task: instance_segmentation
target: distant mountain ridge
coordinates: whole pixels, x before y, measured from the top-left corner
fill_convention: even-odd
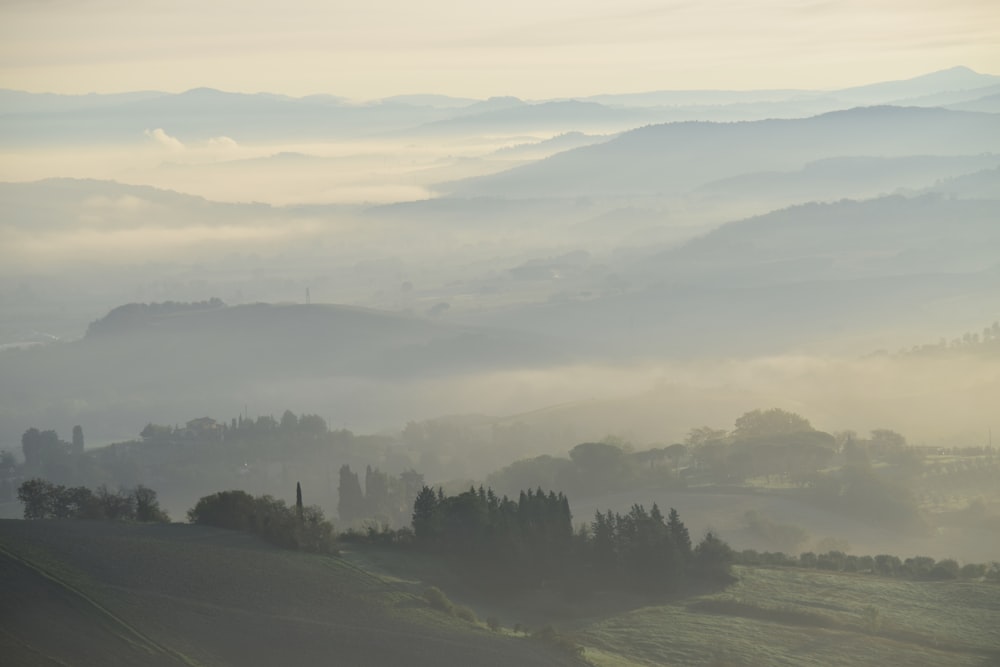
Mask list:
[[[732,123],[688,122],[653,125],[633,130],[601,144],[573,149],[537,162],[492,175],[441,184],[436,189],[459,196],[552,197],[649,195],[653,193],[679,194],[708,182],[751,172],[794,169],[818,159],[840,156],[958,155],[1000,151],[1000,115],[915,107],[862,107],[800,119],[780,119]]]
[[[201,87],[179,93],[148,91],[102,95],[60,95],[0,89],[0,143],[19,144],[85,141],[136,141],[145,129],[162,127],[185,142],[223,135],[249,141],[279,137],[352,137],[385,133],[427,135],[456,133],[473,127],[511,134],[526,129],[568,131],[620,131],[648,123],[672,122],[695,119],[752,120],[773,117],[802,117],[859,105],[910,104],[980,104],[1000,82],[1000,76],[978,73],[962,66],[913,78],[829,91],[803,90],[727,91],[723,90],[661,91],[530,101],[505,96],[479,100],[438,95],[403,95],[362,103],[331,95],[310,95],[299,98],[269,93],[236,93]]]
[[[1000,246],[1000,200],[961,200],[934,194],[911,198],[892,196],[872,200],[801,205],[728,224],[677,247],[648,252],[644,259],[634,257],[618,268],[622,279],[636,287],[623,293],[518,306],[483,316],[483,324],[494,320],[541,335],[571,339],[597,354],[689,358],[770,354],[810,344],[830,336],[921,326],[928,314],[944,308],[957,319],[1000,309],[1000,259],[994,249]]]

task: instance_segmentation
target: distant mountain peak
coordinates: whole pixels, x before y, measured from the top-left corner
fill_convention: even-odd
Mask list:
[[[218,95],[225,94],[224,92],[218,89],[207,87],[197,87],[185,91],[180,95],[189,95],[193,96],[204,95]]]
[[[848,88],[836,91],[836,95],[871,103],[893,103],[902,99],[917,97],[950,91],[969,90],[986,87],[1000,83],[1000,76],[979,73],[966,66],[957,66],[933,72],[902,80],[886,81]]]

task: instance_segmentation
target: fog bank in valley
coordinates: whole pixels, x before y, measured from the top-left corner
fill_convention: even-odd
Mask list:
[[[341,465],[397,476],[410,469],[453,491],[483,482],[574,491],[573,512],[583,522],[602,502],[621,510],[640,500],[623,489],[661,494],[742,547],[799,549],[853,543],[853,548],[888,549],[892,540],[945,557],[947,543],[974,559],[992,547],[999,499],[985,489],[1000,391],[997,316],[1000,311],[1000,131],[995,100],[997,77],[959,68],[909,80],[834,91],[669,91],[565,100],[407,96],[362,103],[331,97],[283,98],[208,90],[80,98],[5,91],[0,146],[0,287],[0,446],[17,462],[26,431],[86,432],[86,466],[49,462],[57,482],[155,483],[172,511],[227,485],[279,495],[292,474],[315,490],[318,504],[335,514]],[[812,426],[785,459],[813,466],[808,472],[763,468],[785,436],[743,450],[733,419],[766,408],[801,416]],[[892,535],[883,540],[842,497],[883,498]],[[592,450],[628,463],[597,485],[584,455]],[[221,429],[230,429],[238,455],[219,449]],[[316,430],[298,434],[295,414]]]

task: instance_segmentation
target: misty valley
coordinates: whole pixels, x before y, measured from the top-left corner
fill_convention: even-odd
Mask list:
[[[720,665],[994,665],[1000,658],[1000,77],[958,67],[908,79],[830,90],[665,91],[543,99],[402,95],[370,101],[197,90],[76,95],[0,91],[0,662],[21,665]]]

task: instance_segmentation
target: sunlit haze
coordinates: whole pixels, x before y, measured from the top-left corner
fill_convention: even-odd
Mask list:
[[[1000,20],[1000,0],[355,0],[0,0],[0,662],[8,665],[353,665],[570,667],[636,665],[970,666],[1000,665]]]
[[[433,93],[478,97],[505,95],[538,98],[666,89],[834,88],[912,76],[958,64],[987,72],[1000,70],[1000,5],[990,0],[892,0],[649,2],[633,0],[618,3],[566,1],[462,2],[378,0],[364,3],[301,1],[282,3],[260,0],[232,3],[71,0],[11,1],[0,7],[0,87],[40,92],[78,93],[157,89],[174,92],[204,86],[233,91],[302,95],[325,92],[362,100],[406,93]]]

